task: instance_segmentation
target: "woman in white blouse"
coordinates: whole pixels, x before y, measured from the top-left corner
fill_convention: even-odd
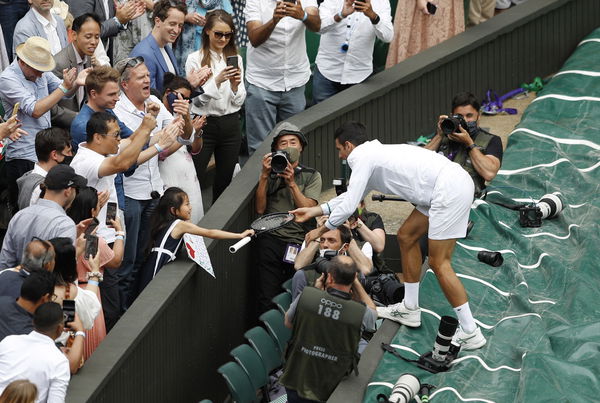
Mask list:
[[[202,150],[194,159],[199,179],[203,182],[205,171],[213,152],[215,156],[216,172],[213,188],[213,203],[230,183],[238,157],[242,139],[240,117],[239,111],[245,100],[246,92],[242,79],[243,75],[242,59],[238,54],[234,40],[235,36],[235,26],[231,15],[222,10],[216,10],[206,14],[206,22],[202,35],[202,48],[190,54],[187,58],[185,67],[187,74],[204,66],[212,68],[212,75],[203,86],[204,93],[192,101],[192,113],[199,115],[208,116],[203,136],[204,141]],[[236,63],[238,68],[231,65]]]

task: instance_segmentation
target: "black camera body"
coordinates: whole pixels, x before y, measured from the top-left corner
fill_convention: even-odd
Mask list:
[[[373,275],[366,276],[364,284],[365,291],[368,293],[376,304],[385,306],[399,302],[404,298],[404,286],[399,281],[394,273],[390,272],[386,272],[384,273],[380,273]]]
[[[327,274],[329,270],[330,260],[338,254],[337,251],[326,251],[323,257],[319,257],[315,259],[315,263],[314,264],[315,270],[319,275],[322,274]]]
[[[540,227],[542,223],[542,219],[543,215],[541,209],[535,203],[531,203],[520,207],[519,210],[519,222],[522,227]]]
[[[446,137],[450,134],[459,132],[459,126],[468,131],[468,127],[466,122],[464,119],[463,115],[459,114],[453,114],[446,118],[441,121],[440,126],[442,132]]]
[[[290,157],[288,151],[279,150],[271,153],[271,169],[272,173],[277,174],[283,173],[287,167],[289,163],[289,159]]]
[[[336,195],[337,196],[346,192],[347,190],[347,179],[345,178],[337,178],[333,179],[333,184],[335,189]]]

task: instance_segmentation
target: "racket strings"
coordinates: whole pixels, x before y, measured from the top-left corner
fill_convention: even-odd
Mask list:
[[[262,217],[258,219],[251,224],[251,228],[257,231],[264,231],[278,228],[288,223],[294,219],[294,216],[290,214],[275,214]]]

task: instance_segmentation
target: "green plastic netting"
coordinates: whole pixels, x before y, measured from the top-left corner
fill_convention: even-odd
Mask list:
[[[514,199],[540,198],[547,193],[560,192],[567,207],[558,218],[543,221],[541,228],[521,228],[517,212],[481,200],[473,204],[471,218],[476,224],[469,237],[459,241],[455,250],[453,264],[469,294],[471,308],[488,342],[482,349],[472,352],[462,352],[449,371],[433,375],[386,352],[365,392],[364,402],[375,402],[378,393],[390,394],[390,387],[402,373],[414,373],[422,382],[438,386],[430,396],[433,402],[600,402],[600,267],[598,255],[600,199],[600,28],[582,42],[563,67],[526,110],[518,127],[513,133],[499,174],[492,184],[495,191]],[[434,274],[428,273],[421,284],[420,303],[424,309],[421,328],[411,329],[401,326],[392,342],[405,357],[414,359],[432,348],[441,315],[455,315],[443,295]],[[501,251],[505,262],[498,269],[481,263],[475,257],[481,249]]]

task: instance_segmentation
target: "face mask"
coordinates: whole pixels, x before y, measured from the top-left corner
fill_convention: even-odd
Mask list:
[[[70,165],[74,157],[72,156],[65,156],[63,160],[58,164]]]
[[[466,122],[468,132],[471,136],[477,132],[478,128],[477,121],[468,121],[470,122]]]
[[[282,150],[286,152],[287,152],[289,156],[289,162],[293,164],[299,160],[300,152],[297,148],[293,147],[288,147]]]

